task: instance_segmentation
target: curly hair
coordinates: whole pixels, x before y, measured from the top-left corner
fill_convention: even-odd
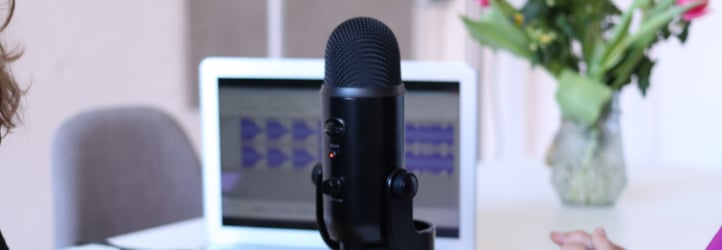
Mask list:
[[[20,106],[20,99],[24,92],[17,83],[9,67],[9,63],[15,61],[21,56],[22,52],[20,51],[8,51],[3,44],[0,43],[0,142],[17,124],[19,118],[18,115],[18,110]],[[15,8],[15,0],[9,0],[9,10],[7,16],[0,26],[0,32],[3,32],[8,26],[13,16]]]

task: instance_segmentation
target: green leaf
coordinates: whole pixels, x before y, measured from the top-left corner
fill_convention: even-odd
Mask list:
[[[650,43],[654,42],[655,35],[661,28],[668,24],[671,20],[689,10],[701,4],[701,0],[696,2],[690,3],[672,8],[650,17],[649,20],[644,21],[637,32],[629,38],[629,42],[635,44],[634,46],[639,47],[648,47]]]
[[[681,33],[676,36],[683,45],[686,41],[688,37],[689,33],[690,22],[684,22],[683,27],[683,29]]]
[[[590,66],[590,76],[596,80],[600,80],[604,73],[619,62],[628,46],[626,40],[634,13],[643,0],[636,0],[627,11],[623,13],[619,23],[615,27],[612,33],[611,37],[607,46],[602,46],[602,53],[595,53],[595,55]]]
[[[652,60],[645,56],[640,62],[637,67],[635,73],[637,77],[637,84],[638,88],[643,96],[646,96],[647,91],[650,85],[650,78],[651,70],[655,64]]]
[[[625,57],[617,67],[612,70],[612,72],[615,77],[615,79],[611,86],[614,89],[620,89],[624,85],[629,82],[630,77],[636,67],[641,60],[644,56],[645,47],[631,47]]]
[[[667,27],[662,27],[658,33],[659,38],[657,39],[660,40],[665,40],[669,38],[671,34],[671,32],[669,28]]]
[[[491,0],[492,9],[493,8],[499,10],[504,16],[511,17],[517,13],[519,12],[510,4],[505,0]]]
[[[619,89],[627,81],[639,62],[644,56],[644,52],[649,45],[654,41],[656,32],[661,28],[668,24],[674,18],[680,15],[688,10],[697,6],[703,2],[698,1],[669,9],[649,18],[643,22],[639,30],[633,35],[626,40],[630,46],[627,57],[614,71],[616,79],[612,86],[615,89]]]
[[[589,65],[591,65],[594,57],[597,52],[598,46],[603,44],[601,37],[601,27],[590,26],[588,31],[582,33],[582,37],[580,39],[584,61]]]
[[[517,14],[518,12],[507,13],[507,11],[516,11],[514,10],[506,10],[503,6],[499,5],[492,5],[488,12],[482,16],[480,21],[485,21],[492,22],[496,23],[500,25],[509,26],[516,28],[512,22],[513,16]]]
[[[675,2],[675,0],[661,0],[651,9],[649,13],[651,16],[655,16],[659,13],[663,12],[665,10],[669,9]]]
[[[528,0],[525,4],[520,11],[523,15],[525,21],[534,20],[540,20],[547,16],[549,9],[546,4],[544,0]]]
[[[576,34],[574,38],[580,42],[582,53],[582,57],[588,66],[592,64],[592,60],[599,44],[601,44],[603,39],[602,35],[609,31],[611,26],[610,17],[614,17],[618,15],[619,11],[612,1],[604,0],[567,0],[564,4],[563,17],[569,19],[573,26]]]
[[[565,36],[569,37],[573,37],[577,34],[575,34],[573,25],[572,25],[567,17],[559,15],[557,15],[554,19],[554,23],[562,32]]]
[[[472,36],[483,45],[489,46],[495,49],[504,49],[520,57],[527,59],[531,58],[532,54],[528,46],[529,44],[529,40],[525,33],[524,33],[517,27],[503,23],[497,19],[488,19],[475,22],[465,17],[461,17],[467,29]]]
[[[611,99],[613,92],[609,87],[601,83],[582,76],[574,72],[565,69],[561,74],[558,80],[559,84],[556,94],[556,99],[560,107],[564,117],[578,123],[583,126],[590,126],[596,122],[604,106]]]

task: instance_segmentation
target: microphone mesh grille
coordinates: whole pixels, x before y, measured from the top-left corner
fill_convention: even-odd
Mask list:
[[[383,23],[375,19],[367,17],[357,17],[346,21],[337,26],[330,36],[325,52],[325,84],[337,87],[386,87],[401,84],[400,61],[400,54],[396,39],[392,31]]]

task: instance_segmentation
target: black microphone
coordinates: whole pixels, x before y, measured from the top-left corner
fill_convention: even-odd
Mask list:
[[[433,249],[434,226],[425,223],[412,221],[411,200],[417,191],[418,181],[414,175],[404,170],[404,99],[405,87],[401,81],[400,56],[397,41],[392,31],[380,21],[365,17],[358,17],[343,22],[331,33],[325,52],[325,79],[321,89],[323,130],[322,149],[323,155],[321,165],[314,169],[313,179],[317,186],[317,222],[325,242],[333,249],[352,250],[363,249]],[[417,244],[409,248],[399,246],[398,242],[424,241],[424,248]],[[425,233],[422,240],[410,239],[420,228]]]

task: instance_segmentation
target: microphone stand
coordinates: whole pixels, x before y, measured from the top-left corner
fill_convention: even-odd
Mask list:
[[[386,246],[380,247],[364,247],[362,242],[338,242],[330,238],[324,220],[324,209],[322,196],[323,194],[321,185],[323,172],[321,164],[317,164],[312,171],[312,180],[316,187],[316,218],[323,241],[333,250],[434,250],[435,225],[419,220],[413,220],[413,211],[412,200],[418,189],[418,179],[414,174],[402,169],[397,169],[387,176],[386,182],[387,194],[385,198],[387,202],[384,211],[387,216],[382,229],[386,240]]]

